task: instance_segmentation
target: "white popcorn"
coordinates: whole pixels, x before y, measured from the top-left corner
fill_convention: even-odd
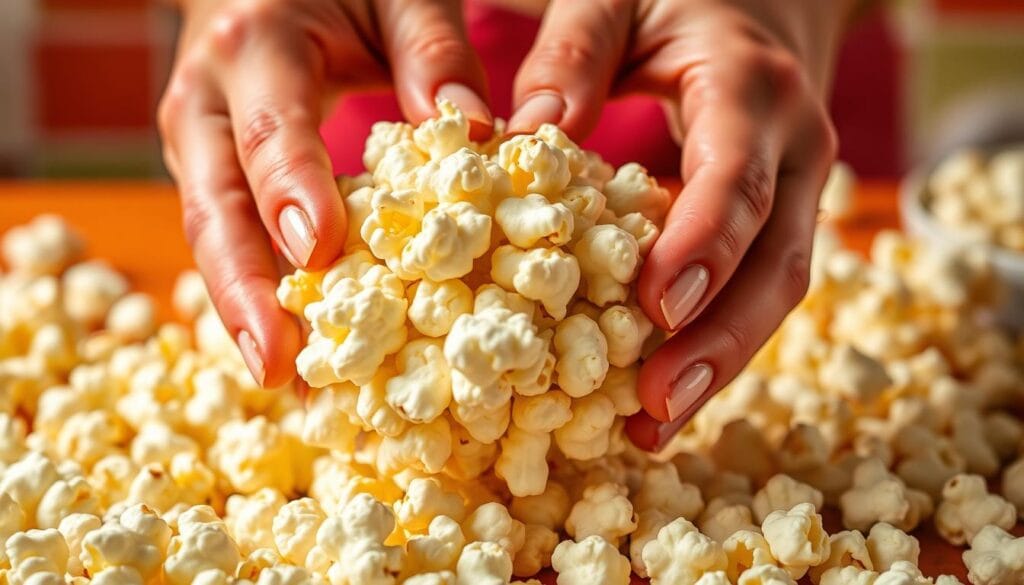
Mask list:
[[[414,423],[426,423],[435,419],[443,413],[448,406],[452,395],[452,376],[443,353],[443,344],[439,341],[423,339],[410,342],[399,351],[396,357],[396,364],[400,373],[385,382],[386,400],[398,415]]]
[[[473,311],[473,293],[463,281],[453,279],[436,282],[424,278],[415,287],[408,310],[409,322],[421,333],[430,337],[440,337],[449,333],[454,322],[459,316]]]
[[[508,509],[498,503],[488,503],[480,506],[467,517],[462,526],[467,542],[492,542],[500,546],[507,551],[511,559],[522,548],[525,538],[525,524],[511,517]]]
[[[604,191],[608,199],[607,207],[617,215],[621,216],[634,212],[639,212],[654,222],[661,222],[665,215],[671,202],[671,198],[667,190],[659,186],[656,180],[648,175],[647,170],[642,166],[636,163],[628,163],[617,170],[615,176],[605,184]]]
[[[1015,506],[997,495],[988,493],[984,478],[976,475],[961,474],[950,479],[942,491],[943,500],[936,511],[935,524],[940,535],[949,542],[959,545],[970,543],[978,532],[987,525],[993,525],[1008,530],[1016,524],[1017,512]]]
[[[367,494],[358,494],[346,503],[338,515],[328,518],[319,528],[316,538],[317,545],[332,562],[328,571],[328,578],[333,583],[391,583],[399,571],[401,562],[401,548],[385,545],[384,541],[394,528],[394,518],[390,510]]]
[[[513,566],[512,560],[507,550],[492,542],[472,542],[463,549],[457,563],[456,572],[457,576],[456,585],[504,585],[511,581]]]
[[[543,431],[529,431],[512,426],[505,437],[501,439],[501,452],[494,466],[496,475],[506,481],[509,491],[515,496],[537,495],[543,492],[547,483],[548,475],[547,455],[551,442],[550,433]]]
[[[516,428],[532,433],[549,433],[569,422],[573,417],[571,409],[572,401],[565,393],[558,390],[551,390],[534,396],[515,396],[512,408],[512,420]]]
[[[825,572],[834,567],[842,568],[852,566],[867,570],[875,569],[869,550],[867,542],[863,534],[856,531],[842,531],[829,536],[829,557],[822,563],[810,569],[810,574],[812,581],[820,582],[822,576]]]
[[[313,327],[308,346],[300,352],[296,362],[299,372],[307,382],[316,387],[349,380],[361,385],[371,379],[386,356],[400,349],[406,340],[405,315],[407,303],[401,281],[383,267],[373,266],[358,278],[344,277],[327,290],[323,299],[305,306],[305,315]]]
[[[404,140],[413,140],[413,127],[407,123],[399,122],[380,121],[373,124],[366,141],[362,161],[367,171],[373,173],[389,147]]]
[[[429,164],[421,168],[430,176],[424,180],[427,188],[438,202],[444,203],[467,202],[472,203],[485,213],[492,213],[492,194],[500,196],[502,188],[495,185],[495,178],[490,167],[494,164],[470,149],[463,147],[441,159],[435,167]]]
[[[309,554],[316,544],[318,531],[327,518],[319,503],[311,498],[300,498],[286,503],[277,510],[271,521],[271,540],[284,559],[296,565],[304,565]]]
[[[534,524],[530,524],[525,526],[525,535],[524,546],[516,554],[513,561],[513,574],[517,576],[530,576],[551,565],[551,559],[553,552],[560,540],[558,533],[544,526]]]
[[[499,307],[489,307],[471,315],[465,314],[458,317],[444,342],[444,353],[452,368],[458,370],[472,383],[483,386],[495,383],[502,374],[509,371],[529,367],[539,359],[544,348],[543,342],[537,335],[535,328],[527,316]]]
[[[0,241],[0,250],[7,265],[12,271],[33,275],[56,274],[75,260],[82,252],[83,242],[60,217],[53,215],[40,215],[27,224],[9,229]]]
[[[882,364],[849,345],[844,344],[834,349],[829,358],[820,371],[820,382],[823,387],[858,404],[870,404],[892,383]]]
[[[628,296],[629,284],[635,277],[640,265],[640,249],[636,239],[632,234],[615,225],[606,224],[592,227],[582,234],[573,247],[584,281],[586,298],[598,306],[603,306],[612,302],[624,302]]]
[[[38,504],[45,492],[58,478],[57,470],[50,459],[38,453],[30,452],[21,459],[7,467],[0,476],[0,493],[5,493],[18,504],[26,518],[34,518]]]
[[[407,552],[403,574],[411,575],[454,570],[465,544],[465,538],[457,521],[445,515],[437,515],[431,520],[427,529],[427,534],[414,536],[407,543]]]
[[[294,478],[289,461],[291,456],[286,437],[278,426],[268,421],[261,415],[246,421],[228,421],[218,432],[216,442],[210,447],[209,458],[212,467],[226,478],[235,489],[244,493],[252,493],[264,487],[273,487],[287,494],[293,489]]]
[[[528,299],[540,302],[548,313],[556,319],[564,318],[567,306],[579,286],[581,273],[577,257],[566,253],[558,248],[536,248],[525,250],[509,245],[498,247],[492,256],[490,274],[494,282],[508,290],[516,292]]]
[[[797,504],[806,502],[812,504],[817,511],[823,507],[823,496],[820,491],[806,484],[797,481],[785,474],[779,474],[774,476],[755,494],[752,505],[753,512],[759,523],[763,523],[766,517],[772,512],[779,510],[788,510]]]
[[[593,393],[573,401],[572,408],[573,417],[570,421],[554,431],[555,441],[562,453],[571,459],[582,460],[594,459],[607,453],[610,446],[610,433],[615,421],[615,412],[614,403],[603,394]]]
[[[1002,493],[1003,497],[1017,508],[1018,514],[1024,517],[1024,456],[1004,469],[1002,477]]]
[[[93,493],[93,488],[85,478],[78,475],[55,481],[46,491],[40,500],[36,513],[36,528],[57,528],[65,517],[78,513],[89,514],[98,514],[100,510],[99,503]]]
[[[633,572],[637,575],[644,578],[648,576],[647,569],[642,557],[642,552],[647,543],[656,539],[660,530],[674,519],[668,514],[656,508],[638,510],[636,530],[629,535],[629,555]]]
[[[638,307],[629,307],[621,305],[615,305],[606,309],[601,315],[598,320],[599,327],[608,344],[608,362],[613,366],[620,368],[626,368],[635,363],[640,357],[644,343],[653,331],[653,325]]]
[[[566,532],[578,541],[595,534],[613,545],[617,545],[621,539],[636,530],[637,523],[632,504],[627,497],[628,491],[626,487],[612,483],[603,483],[585,489],[581,500],[575,503],[565,523]]]
[[[630,581],[630,563],[614,546],[597,535],[592,535],[577,542],[567,540],[558,544],[552,555],[552,566],[558,574],[557,585],[585,585],[596,582],[611,585],[627,585]]]
[[[761,564],[750,568],[744,571],[738,578],[737,585],[794,585],[795,581],[786,570],[770,564]]]
[[[642,406],[637,395],[637,387],[638,369],[635,365],[630,367],[622,368],[610,366],[603,382],[596,391],[612,401],[616,414],[622,416],[630,416],[640,411]]]
[[[530,248],[542,240],[554,245],[562,245],[569,242],[574,232],[574,213],[562,203],[550,203],[545,196],[534,193],[521,198],[510,197],[499,204],[495,212],[495,219],[511,244],[520,248]]]
[[[662,511],[672,519],[681,517],[690,520],[696,520],[704,509],[704,503],[700,491],[695,485],[682,482],[677,469],[672,464],[650,465],[644,472],[641,485],[634,499],[636,508],[640,511],[654,509]]]
[[[512,191],[519,196],[524,196],[530,193],[538,193],[550,199],[557,197],[568,184],[571,176],[566,157],[562,150],[552,146],[537,137],[526,135],[517,135],[503,143],[499,148],[497,163],[510,175]]]
[[[586,396],[601,386],[609,369],[607,340],[596,322],[585,315],[578,314],[571,316],[558,324],[553,341],[557,358],[555,369],[557,383],[564,392],[575,399]]]
[[[452,454],[452,435],[450,422],[443,418],[438,418],[428,423],[411,426],[396,437],[383,437],[377,452],[377,467],[380,474],[386,476],[391,473],[411,468],[430,473],[439,473]]]
[[[124,511],[117,520],[108,521],[102,526],[87,533],[81,543],[80,561],[85,570],[94,575],[106,569],[114,567],[131,567],[145,580],[157,575],[164,560],[171,537],[171,530],[155,512],[144,505],[137,505]]]
[[[565,488],[559,483],[549,480],[545,490],[539,495],[520,497],[513,497],[510,507],[510,512],[513,517],[527,525],[535,524],[543,526],[552,530],[560,530],[570,512],[571,505],[569,495]]]
[[[879,522],[872,527],[866,541],[873,568],[879,571],[885,571],[892,567],[896,562],[902,561],[909,562],[916,565],[918,561],[920,552],[920,545],[916,538],[885,522]]]
[[[727,563],[726,556],[720,544],[701,534],[693,524],[684,518],[679,518],[668,524],[660,530],[656,539],[646,544],[642,553],[642,558],[653,585],[671,584],[690,585],[695,584],[702,574],[713,571],[724,571]]]
[[[77,264],[69,268],[62,277],[62,295],[65,310],[70,317],[88,326],[92,326],[101,323],[114,303],[127,293],[129,287],[126,279],[107,264],[100,261],[91,261]]]
[[[981,529],[971,542],[971,548],[963,553],[963,560],[969,572],[968,577],[971,585],[1008,585],[1019,582],[1024,576],[1024,537],[1016,538],[998,526],[990,525]]]
[[[888,472],[882,462],[876,459],[870,459],[858,465],[854,473],[852,488],[842,495],[840,504],[843,514],[843,526],[864,532],[877,522],[885,522],[905,530],[911,530],[932,511],[932,503],[930,497],[923,493],[906,487],[902,480]]]
[[[278,510],[287,503],[284,497],[279,491],[270,488],[263,488],[248,496],[237,494],[231,495],[226,502],[225,523],[231,535],[239,547],[241,553],[247,555],[258,549],[267,548],[275,548],[273,525]]]
[[[472,270],[474,260],[487,252],[490,243],[491,217],[481,213],[470,203],[459,202],[450,204],[442,203],[425,213],[421,221],[421,230],[405,243],[401,251],[401,269],[395,271],[404,278],[424,277],[436,281],[463,277]]]
[[[12,571],[28,575],[47,572],[54,573],[61,575],[65,573],[68,561],[69,551],[62,534],[54,528],[44,530],[34,529],[23,532],[18,532],[10,536],[5,542],[6,556]]]
[[[227,533],[222,523],[202,522],[193,522],[183,527],[179,518],[179,535],[172,538],[168,550],[168,555],[164,565],[164,574],[166,582],[171,585],[184,585],[196,582],[202,574],[208,571],[221,571],[225,576],[233,575],[236,567],[241,561],[241,556],[236,545]],[[211,578],[212,574],[205,577]]]
[[[140,293],[133,293],[122,297],[112,304],[106,316],[105,329],[125,342],[141,341],[152,335],[156,328],[156,309],[154,301],[150,296]]]
[[[721,544],[727,559],[726,573],[732,582],[736,582],[740,575],[751,568],[762,565],[778,565],[771,552],[769,544],[762,534],[758,531],[748,530],[738,530],[731,535]]]
[[[429,154],[431,159],[437,160],[469,145],[469,124],[462,112],[450,102],[442,99],[437,99],[436,104],[439,116],[425,121],[413,130],[413,139],[418,147],[424,152]]]
[[[576,239],[596,224],[604,214],[606,207],[606,197],[602,192],[590,185],[569,185],[554,201],[563,205],[570,210],[573,216],[573,239]],[[627,229],[631,234],[632,230]]]
[[[394,503],[393,508],[399,524],[406,531],[417,533],[422,533],[428,529],[435,517],[444,516],[452,519],[457,522],[462,521],[467,512],[465,503],[461,495],[446,490],[440,481],[434,478],[416,478],[411,481],[402,499]]]
[[[102,526],[102,522],[99,517],[89,514],[74,513],[64,517],[59,524],[58,529],[67,544],[69,552],[68,564],[66,570],[68,574],[75,576],[84,576],[84,566],[80,558],[83,548],[83,542],[86,535]],[[6,536],[0,531],[0,540],[6,540]]]
[[[830,548],[829,539],[822,526],[822,518],[815,510],[813,504],[801,503],[787,511],[781,510],[770,513],[765,519],[762,525],[764,536],[769,545],[772,554],[790,574],[795,579],[802,577],[810,567],[817,566],[829,558]]]

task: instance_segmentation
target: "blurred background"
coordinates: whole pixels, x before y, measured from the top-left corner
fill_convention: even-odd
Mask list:
[[[152,0],[3,0],[0,4],[0,177],[165,177],[153,121],[155,109],[171,64],[178,21],[175,11],[165,3]],[[841,156],[861,177],[899,177],[912,162],[933,157],[959,143],[1024,137],[1024,0],[923,0],[899,3],[862,20],[853,28],[840,59],[831,109],[842,141]]]

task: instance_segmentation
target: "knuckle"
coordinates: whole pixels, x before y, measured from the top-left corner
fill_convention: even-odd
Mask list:
[[[743,319],[736,318],[732,318],[725,321],[722,327],[721,333],[723,337],[724,350],[730,355],[748,355],[756,345],[752,337],[750,324]]]
[[[743,254],[746,247],[745,240],[741,234],[741,227],[735,219],[731,218],[718,227],[717,242],[719,251],[723,258],[730,259],[739,259]]]
[[[531,59],[535,64],[555,66],[560,71],[590,71],[597,62],[596,52],[595,48],[585,43],[580,43],[568,38],[559,36],[540,45],[535,49]]]
[[[214,18],[209,34],[209,43],[214,52],[222,57],[229,58],[235,56],[248,39],[259,34],[267,25],[272,23],[274,19],[271,3],[264,1],[251,1],[253,2],[237,3],[223,10]]]
[[[268,108],[259,108],[248,115],[243,124],[236,139],[241,160],[245,164],[251,164],[258,157],[259,153],[281,130],[283,126],[281,116],[276,112]]]
[[[424,62],[448,62],[463,55],[466,51],[466,46],[463,40],[449,30],[443,29],[428,30],[412,37],[407,48],[410,54],[416,55]]]
[[[208,206],[187,200],[183,205],[182,216],[183,229],[186,240],[191,248],[194,250],[198,249],[198,245],[203,235],[211,223],[212,217]]]

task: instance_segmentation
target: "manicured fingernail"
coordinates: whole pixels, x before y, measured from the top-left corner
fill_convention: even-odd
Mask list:
[[[700,265],[691,265],[682,271],[664,293],[661,300],[661,307],[665,318],[671,329],[675,329],[687,319],[700,301],[708,287],[709,273],[707,269]]]
[[[705,363],[699,363],[691,366],[682,373],[675,381],[671,383],[669,395],[666,399],[666,407],[670,421],[675,421],[689,410],[710,386],[713,376],[713,369]]]
[[[307,264],[316,244],[316,239],[313,233],[310,221],[305,212],[296,206],[286,206],[279,215],[279,226],[290,260],[301,268]]]
[[[485,102],[471,88],[459,83],[446,83],[439,87],[435,97],[447,100],[455,104],[463,113],[469,121],[488,126],[493,125],[493,118]]]
[[[562,97],[554,93],[540,93],[529,96],[514,113],[508,123],[508,133],[531,133],[536,131],[542,123],[560,123],[566,109],[566,103]]]
[[[656,444],[652,448],[653,452],[658,452],[662,450],[681,429],[684,425],[686,421],[684,419],[663,424],[658,427]]]
[[[237,343],[243,358],[255,381],[262,387],[265,379],[265,371],[263,359],[260,355],[259,349],[253,338],[248,332],[243,330],[238,334]]]

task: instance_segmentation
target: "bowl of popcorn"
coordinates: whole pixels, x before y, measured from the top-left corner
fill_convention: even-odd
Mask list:
[[[905,183],[901,196],[901,214],[906,230],[940,248],[963,247],[978,247],[990,254],[993,267],[1001,274],[1007,297],[1002,305],[1001,317],[1009,324],[1018,327],[1024,325],[1024,144],[991,151],[973,148],[962,149],[948,156],[932,169],[912,174]]]
[[[328,270],[288,274],[277,289],[280,302],[310,327],[296,366],[311,391],[301,398],[293,386],[261,390],[220,321],[197,272],[179,277],[172,299],[180,322],[157,323],[154,299],[131,291],[128,280],[103,261],[83,258],[84,244],[58,216],[45,216],[8,232],[0,242],[6,272],[0,273],[0,584],[24,585],[628,585],[644,578],[653,585],[960,585],[1006,585],[1024,583],[1024,422],[1014,410],[1024,399],[1024,343],[979,318],[994,279],[984,257],[943,251],[893,231],[877,236],[869,259],[844,249],[822,229],[809,293],[739,378],[711,399],[659,455],[640,451],[623,434],[625,418],[640,411],[635,382],[644,355],[662,339],[635,305],[634,281],[669,202],[669,194],[637,164],[613,169],[548,125],[534,135],[471,143],[463,114],[442,102],[439,116],[415,128],[398,122],[376,125],[366,145],[366,175],[338,179],[351,221],[345,254]]]

